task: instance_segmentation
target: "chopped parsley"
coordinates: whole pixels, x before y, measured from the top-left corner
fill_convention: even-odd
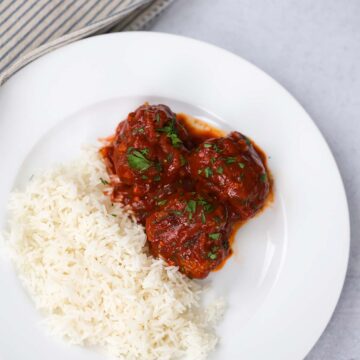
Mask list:
[[[116,217],[118,216],[115,214],[111,214],[111,216]]]
[[[163,200],[156,201],[158,202],[156,203],[158,206],[162,206],[166,204],[167,202],[167,200],[165,199]]]
[[[206,148],[211,148],[212,146],[212,144],[206,143],[205,143],[202,145]]]
[[[142,134],[146,132],[145,131],[144,127],[139,127],[141,128],[137,128],[132,131],[133,136],[134,135],[142,133]]]
[[[185,210],[189,212],[191,214],[195,213],[196,209],[196,207],[197,205],[195,200],[189,200],[187,203]]]
[[[215,150],[217,153],[221,153],[223,150],[219,148],[217,144],[214,144],[213,146]]]
[[[267,180],[267,174],[266,173],[262,173],[260,176],[260,178],[261,182],[265,183]]]
[[[148,178],[148,176],[144,175],[143,175],[140,177],[144,180],[147,180]]]
[[[199,205],[203,206],[203,207],[206,212],[210,212],[214,209],[213,205],[208,202],[201,197],[200,197],[198,201],[197,201]]]
[[[204,208],[206,212],[210,212],[214,210],[214,206],[212,204],[206,203],[204,206]]]
[[[212,157],[210,160],[211,164],[215,164],[213,163],[217,160],[216,159]]]
[[[245,164],[241,162],[238,163],[238,164],[241,169],[245,168]]]
[[[219,166],[216,171],[217,171],[218,174],[223,174],[223,168],[220,166]]]
[[[146,155],[148,151],[148,149],[145,149],[141,150],[133,150],[132,153],[128,154],[127,157],[128,162],[129,166],[135,170],[142,171],[144,171],[148,169],[148,168],[152,166],[152,161],[146,158],[145,154]]]
[[[201,220],[204,225],[206,222],[206,218],[204,213],[202,210],[201,215]]]
[[[213,172],[211,168],[210,167],[206,167],[204,170],[205,177],[208,178],[213,175]]]
[[[236,162],[236,157],[228,156],[230,157],[226,157],[225,160],[226,164],[231,164]]]
[[[210,233],[209,236],[210,239],[214,240],[218,240],[220,236],[220,233]]]
[[[215,260],[217,258],[217,254],[210,252],[209,252],[207,256],[208,256],[208,258],[212,259],[210,260]]]
[[[180,138],[178,136],[177,131],[175,125],[175,119],[173,118],[168,125],[163,127],[164,128],[157,129],[158,132],[162,132],[165,133],[170,140],[173,146],[175,147],[179,147],[182,142]]]
[[[245,136],[244,137],[245,141],[248,146],[252,145],[251,144],[251,142],[249,138]]]
[[[180,147],[178,146],[183,143],[182,142],[181,140],[176,133],[170,133],[172,134],[168,134],[169,139],[170,137],[171,142],[174,147]]]
[[[171,210],[170,212],[175,215],[179,216],[182,215],[182,212],[178,210]]]
[[[160,115],[158,112],[155,116],[155,120],[158,124],[160,121]]]
[[[213,211],[214,208],[212,204],[208,203],[204,205],[204,208],[206,212],[210,212]]]
[[[101,177],[100,176],[100,180],[103,185],[108,185],[109,183],[109,182],[105,180]],[[31,177],[30,180],[32,179]],[[32,176],[33,178],[33,175]]]

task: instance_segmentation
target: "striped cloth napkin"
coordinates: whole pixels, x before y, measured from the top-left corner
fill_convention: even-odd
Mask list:
[[[163,10],[167,6],[174,0],[0,0],[0,85],[4,83],[12,74],[31,61],[48,52],[76,40],[92,35],[109,31],[136,30],[142,29],[145,25]]]

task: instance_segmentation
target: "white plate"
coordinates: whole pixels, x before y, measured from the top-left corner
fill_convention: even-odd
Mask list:
[[[99,137],[111,134],[116,124],[137,106],[145,101],[168,104],[176,111],[182,111],[211,121],[226,129],[236,129],[252,137],[270,156],[269,165],[275,179],[275,202],[271,207],[240,230],[235,243],[235,254],[221,271],[211,275],[213,290],[228,297],[229,308],[218,330],[221,337],[221,343],[213,359],[295,360],[304,358],[328,323],[341,291],[347,266],[349,247],[349,218],[343,185],[333,158],[324,140],[305,111],[286,91],[267,75],[239,57],[213,46],[186,38],[154,33],[122,33],[90,38],[63,48],[41,58],[19,72],[0,89],[0,161],[1,175],[0,198],[0,216],[3,221],[8,193],[14,185],[21,186],[36,168],[74,156],[79,150],[81,143],[94,142]],[[3,258],[0,275],[0,358],[5,359],[78,359],[102,359],[100,355],[92,351],[66,345],[45,335],[38,323],[39,317],[20,285],[8,261]]]

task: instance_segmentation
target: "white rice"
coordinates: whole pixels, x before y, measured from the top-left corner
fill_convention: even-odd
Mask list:
[[[105,187],[99,178],[109,179],[96,148],[85,150],[80,160],[56,167],[33,177],[24,191],[12,193],[10,204],[10,228],[8,242],[19,276],[38,309],[44,314],[45,322],[52,333],[74,344],[96,346],[121,359],[197,359],[205,359],[218,342],[213,330],[214,322],[223,311],[223,303],[215,305],[212,312],[200,306],[201,289],[197,282],[190,280],[179,272],[176,267],[169,267],[161,260],[148,256],[144,228],[136,224],[119,205],[112,205],[103,192]]]

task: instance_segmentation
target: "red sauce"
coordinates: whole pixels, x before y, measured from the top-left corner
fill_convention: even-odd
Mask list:
[[[272,182],[266,163],[266,156],[261,149],[245,136],[235,131],[225,136],[224,132],[183,114],[175,114],[165,105],[151,106],[145,103],[118,125],[115,135],[109,138],[109,144],[100,150],[110,175],[113,190],[112,201],[121,203],[131,208],[139,222],[145,225],[150,251],[154,256],[164,258],[169,264],[178,266],[183,273],[192,278],[205,278],[210,271],[220,268],[231,254],[231,242],[235,229],[262,210],[271,197]]]
[[[177,119],[186,129],[191,142],[197,146],[199,145],[208,139],[212,138],[216,138],[226,136],[225,132],[199,119],[194,118],[189,115],[183,113],[179,113],[175,115]]]

